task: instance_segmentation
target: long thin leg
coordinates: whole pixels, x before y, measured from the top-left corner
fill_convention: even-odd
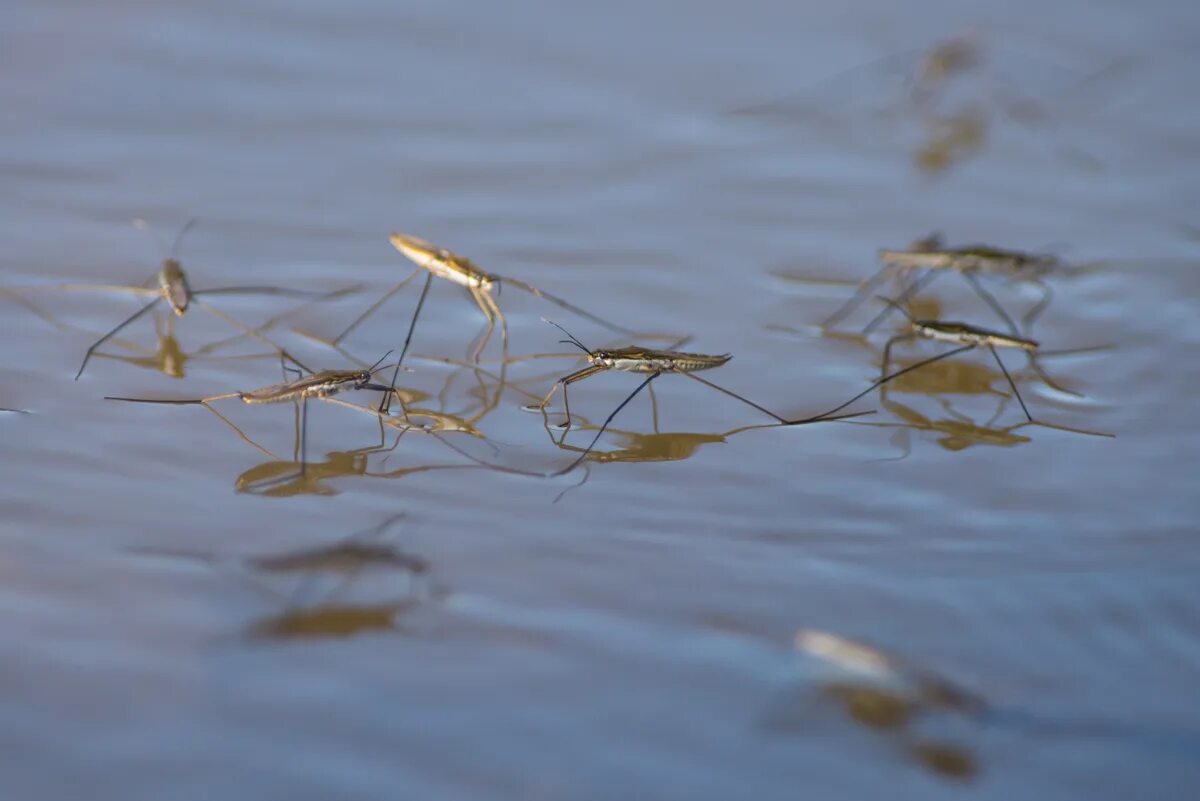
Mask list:
[[[648,377],[624,400],[620,403],[606,419],[584,451],[564,469],[550,475],[554,476],[566,474],[582,463],[594,448],[600,438],[616,416],[639,392],[659,376],[662,372],[654,372]]]
[[[895,310],[897,306],[901,307],[922,288],[926,287],[942,273],[936,270],[929,270],[905,289],[902,293],[876,315],[863,330],[863,334],[869,334]]]
[[[1030,367],[1038,377],[1041,380],[1051,388],[1068,395],[1075,397],[1083,397],[1083,394],[1069,389],[1054,381],[1049,376],[1041,366],[1036,354],[1032,352],[1026,352],[1026,354]]]
[[[477,288],[470,288],[469,291],[473,299],[485,317],[486,322],[484,330],[472,342],[468,349],[467,360],[473,363],[478,363],[495,329],[496,321],[490,308],[482,297],[485,291]]]
[[[251,446],[270,459],[280,461],[278,456],[260,445],[247,436],[241,429],[213,406],[206,402],[202,404],[220,420],[234,431],[239,437],[243,441]]]
[[[1005,377],[1018,400],[1025,415],[1030,422],[1034,422],[1014,382],[994,347],[990,344],[988,347],[990,351]]]
[[[549,424],[545,409],[555,392],[561,387],[564,395],[564,404],[566,411],[566,420],[564,424],[564,437],[571,424],[571,418],[567,393],[567,385],[583,380],[608,369],[598,365],[591,365],[559,379],[539,404],[539,409],[542,413],[545,425],[549,429]]]
[[[212,288],[191,291],[192,297],[204,295],[237,294],[254,295],[252,294],[312,299],[317,299],[327,294],[309,290],[299,290],[274,286],[231,286],[227,287]]]
[[[1013,335],[1018,337],[1023,334],[1015,323],[994,297],[983,285],[978,279],[973,270],[965,270],[960,273],[971,285],[974,290],[1003,321]]]
[[[740,395],[688,372],[679,373],[685,376],[716,390],[728,396],[738,400],[773,418],[782,423],[789,423],[787,419]]]
[[[1030,283],[1032,283],[1040,289],[1042,296],[1038,302],[1023,316],[1022,321],[1028,331],[1040,316],[1050,304],[1053,298],[1053,293],[1050,286],[1038,278],[1031,277],[1026,279]]]
[[[300,436],[301,458],[301,467],[300,471],[301,477],[305,475],[307,471],[306,438],[307,430],[307,395],[301,397],[301,417]]]
[[[813,418],[798,422],[807,422],[827,418],[843,409],[880,387],[886,384],[892,380],[919,368],[974,348],[976,345],[966,345],[916,363],[890,374],[885,375],[873,383],[869,387],[838,406]],[[897,339],[889,340],[889,345]],[[885,358],[884,369],[886,369],[887,362]]]
[[[634,334],[633,330],[614,324],[571,303],[561,298],[546,292],[524,281],[505,277],[500,277],[501,284],[507,283],[517,287],[539,298],[559,306],[579,316],[589,320],[615,333],[630,336]]]
[[[274,350],[282,352],[282,348],[259,331],[239,321],[208,303],[197,298],[193,297],[193,302],[204,310],[239,330],[245,335],[258,340]]]
[[[107,341],[121,330],[136,320],[155,306],[161,299],[161,297],[157,297],[145,305],[103,336],[89,347],[81,364],[74,378],[77,381],[82,374],[88,362],[97,348]]]
[[[333,339],[328,344],[336,345],[376,311],[393,296],[400,291],[414,278],[421,272],[421,267],[417,269],[370,306],[346,328]]]
[[[853,295],[840,307],[820,324],[822,329],[832,328],[852,312],[871,295],[873,291],[893,270],[892,266],[885,264],[871,277],[860,283]]]
[[[404,359],[410,346],[417,322],[432,283],[433,273],[428,273],[416,306],[398,359],[395,366],[390,384],[390,391],[381,398],[379,410],[385,414],[389,412],[391,399],[395,393],[395,386]]]
[[[659,424],[659,416],[656,395],[652,386],[648,386],[648,391],[651,401],[651,405],[653,429],[656,434],[660,433]]]
[[[508,337],[507,320],[495,299],[489,292],[481,291],[481,296],[490,308],[493,319],[499,323],[501,331],[502,351],[502,359],[501,363],[504,364],[508,357]]]

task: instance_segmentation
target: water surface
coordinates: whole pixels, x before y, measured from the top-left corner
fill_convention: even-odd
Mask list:
[[[910,798],[1186,798],[1200,777],[1195,679],[1200,665],[1195,422],[1198,256],[1195,10],[1163,0],[1127,8],[1072,1],[965,9],[959,3],[856,3],[840,9],[781,3],[361,3],[9,3],[0,74],[0,282],[144,282],[164,255],[130,220],[147,218],[163,240],[197,217],[179,253],[197,288],[261,283],[326,291],[362,282],[362,293],[307,310],[273,331],[319,367],[343,367],[345,358],[288,331],[290,325],[329,337],[408,271],[386,234],[411,231],[641,330],[695,335],[691,349],[736,355],[711,378],[791,417],[837,405],[876,376],[881,342],[822,336],[816,325],[875,267],[875,252],[941,230],[951,240],[1055,251],[1090,268],[1052,279],[1055,300],[1032,332],[1052,350],[1111,344],[1115,349],[1045,360],[1082,400],[1023,378],[1022,395],[1042,420],[1117,434],[1113,440],[1027,426],[986,353],[942,365],[863,402],[873,424],[737,429],[770,421],[683,378],[657,380],[658,434],[647,397],[632,402],[584,475],[547,480],[478,469],[431,437],[406,437],[384,463],[370,419],[321,403],[309,411],[309,475],[289,484],[294,419],[288,406],[228,411],[270,454],[257,452],[201,408],[139,407],[100,401],[104,394],[193,397],[279,381],[275,357],[222,359],[195,353],[231,331],[201,312],[173,322],[185,378],[162,373],[150,318],[71,381],[87,343],[138,307],[118,295],[43,293],[29,296],[64,329],[0,298],[0,406],[29,412],[0,414],[3,782],[11,798],[257,798]],[[802,627],[870,643],[985,699],[987,715],[925,710],[898,726],[862,688],[838,696],[792,643]],[[579,361],[517,362],[495,410],[474,421],[508,465],[542,471],[578,454],[556,450],[527,404]],[[253,560],[330,547],[402,510],[408,517],[383,540],[430,566],[418,588],[408,572],[377,564],[278,576]],[[985,60],[945,89],[946,114],[933,121],[904,77],[928,47],[962,33],[975,36]],[[509,288],[501,295],[515,355],[562,350],[549,315],[589,344],[610,341],[604,330]],[[414,344],[416,355],[462,358],[481,318],[459,288],[436,282]],[[417,358],[402,381],[420,407],[469,419],[482,411],[479,383],[448,366]],[[418,292],[415,283],[345,342],[367,363],[399,345]],[[636,385],[636,376],[606,375],[573,386],[572,408],[597,423]],[[933,296],[945,316],[996,325],[966,285],[943,279]],[[295,301],[231,296],[219,307],[256,325]],[[1037,291],[997,284],[997,295],[1018,310],[1037,301]],[[457,434],[474,455],[494,456],[481,440]],[[265,349],[242,342],[227,353],[251,357]]]

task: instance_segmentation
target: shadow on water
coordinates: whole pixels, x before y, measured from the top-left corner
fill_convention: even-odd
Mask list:
[[[252,622],[245,630],[246,638],[271,640],[342,639],[366,633],[406,631],[398,619],[447,594],[432,578],[432,567],[427,560],[399,548],[387,533],[405,518],[404,512],[390,516],[376,525],[354,533],[331,545],[274,554],[240,557],[211,553],[143,548],[137,551],[158,557],[203,562],[246,581],[259,594],[284,608]],[[369,593],[346,599],[356,583],[362,583],[369,575],[374,577]],[[285,591],[276,586],[279,579],[295,578],[292,587]]]

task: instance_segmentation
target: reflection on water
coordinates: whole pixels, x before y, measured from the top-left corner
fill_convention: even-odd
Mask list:
[[[313,639],[347,638],[369,633],[392,632],[404,632],[397,620],[404,614],[418,607],[418,602],[407,599],[399,601],[372,605],[330,603],[286,611],[256,621],[247,630],[247,637],[258,639],[306,640]]]
[[[779,424],[759,424],[739,427],[722,433],[670,432],[639,433],[609,427],[605,433],[621,442],[621,447],[610,450],[584,448],[551,438],[559,449],[580,454],[586,453],[588,461],[600,463],[621,462],[649,462],[678,461],[691,458],[702,445],[725,443],[729,437],[745,431],[780,427]],[[598,431],[597,426],[584,425],[575,427],[581,432]]]
[[[1088,97],[1084,90],[1109,89],[1114,78],[1130,66],[1120,59],[1091,71],[1050,66],[1045,59],[994,47],[1001,59],[992,59],[981,35],[970,33],[939,40],[922,52],[897,53],[824,79],[808,90],[784,100],[739,109],[733,113],[739,116],[762,116],[815,126],[823,123],[844,136],[875,142],[902,142],[912,154],[912,163],[927,176],[940,176],[982,153],[991,128],[1034,131],[1048,138],[1058,122],[1072,112],[1091,111],[1101,98]],[[1104,166],[1103,162],[1074,145],[1046,138],[1047,146],[1058,159],[1093,170]],[[994,60],[1035,67],[1042,75],[1036,80],[1004,78]],[[1022,85],[1056,83],[1061,87],[1039,99]]]
[[[388,533],[406,517],[402,512],[328,546],[238,558],[222,554],[143,548],[139,551],[166,557],[200,561],[248,579],[261,594],[284,607],[251,623],[246,632],[253,639],[307,639],[346,638],[369,632],[402,631],[398,618],[421,608],[431,600],[445,596],[447,590],[433,581],[431,564],[426,559],[397,547]],[[297,581],[285,592],[267,580],[291,577]],[[369,576],[373,579],[366,590],[356,590]]]
[[[961,737],[966,738],[972,729],[979,730],[989,709],[982,699],[936,675],[863,644],[824,631],[802,630],[795,636],[796,649],[810,661],[809,673],[824,698],[834,701],[847,718],[888,738],[918,764],[946,779],[967,780],[976,778],[981,768],[974,748],[966,741],[948,740],[931,732],[947,728],[948,721],[961,728],[964,723],[970,725]],[[777,722],[787,728],[801,728],[811,713],[785,708],[777,711]]]

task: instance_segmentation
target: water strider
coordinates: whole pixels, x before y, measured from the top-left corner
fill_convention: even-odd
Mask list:
[[[1031,356],[1039,351],[1040,344],[1034,340],[1002,333],[961,322],[913,318],[905,308],[886,298],[879,298],[884,302],[899,309],[908,319],[908,329],[888,339],[883,352],[882,376],[869,387],[829,413],[834,413],[889,382],[922,367],[979,347],[987,347],[1018,401],[1029,423],[1095,436],[1113,437],[1113,434],[1088,431],[1036,421],[1031,415],[1016,385],[999,355],[997,348],[1020,350]],[[898,342],[919,338],[959,345],[954,349],[915,363],[893,373],[887,374],[892,346]],[[1037,374],[1045,381],[1045,377],[1039,369]]]
[[[482,270],[469,259],[412,235],[394,232],[390,237],[391,245],[418,265],[418,269],[382,296],[328,344],[337,344],[425,269],[426,281],[410,324],[409,333],[410,340],[433,277],[442,278],[467,289],[486,320],[485,331],[475,339],[469,351],[469,359],[477,362],[494,332],[497,322],[501,327],[501,335],[507,348],[507,323],[493,295],[493,290],[500,291],[504,285],[511,285],[542,299],[566,309],[611,331],[627,335],[633,332],[593,314],[559,297],[552,295],[529,283]],[[405,357],[402,350],[400,361]]]
[[[699,371],[717,368],[725,364],[733,357],[729,354],[715,355],[643,348],[637,346],[591,350],[556,322],[548,321],[569,337],[559,343],[575,346],[587,356],[588,366],[559,379],[536,408],[542,413],[544,422],[549,425],[545,408],[559,387],[563,390],[566,419],[559,442],[564,438],[571,425],[571,418],[567,388],[571,384],[609,370],[614,370],[649,375],[614,410],[600,427],[588,447],[559,474],[568,472],[585,459],[618,413],[644,388],[660,375],[667,373],[682,375],[730,397],[767,415],[782,425],[790,426],[862,416],[874,412],[862,412],[833,417],[829,416],[848,405],[848,402],[829,412],[807,418],[790,420],[741,395],[695,375]]]
[[[282,355],[310,373],[291,380],[247,391],[239,391],[192,399],[159,399],[105,396],[105,400],[168,405],[203,405],[236,431],[241,438],[260,451],[272,455],[247,437],[240,429],[211,405],[217,401],[236,398],[248,405],[260,405],[290,402],[298,405],[298,418],[301,464],[301,474],[305,472],[307,402],[311,399],[337,401],[332,397],[343,392],[355,390],[368,390],[386,393],[392,391],[388,385],[373,382],[374,374],[388,367],[379,365],[391,353],[390,351],[371,367],[358,369],[312,371],[287,353]],[[298,373],[302,371],[284,366],[284,370]],[[384,415],[378,414],[379,420],[383,421]]]
[[[153,298],[89,346],[75,376],[75,381],[80,378],[97,349],[121,331],[164,301],[177,317],[183,317],[193,304],[240,331],[242,336],[249,336],[263,342],[277,352],[280,348],[257,329],[251,328],[202,300],[204,296],[227,294],[259,294],[324,299],[346,293],[345,289],[332,293],[317,293],[270,286],[236,286],[193,290],[187,275],[175,254],[184,237],[195,222],[190,220],[179,233],[160,269],[148,283],[154,283],[153,287],[142,285],[136,286],[69,283],[52,286],[46,289],[112,291]],[[146,227],[143,221],[137,221],[140,227]]]

